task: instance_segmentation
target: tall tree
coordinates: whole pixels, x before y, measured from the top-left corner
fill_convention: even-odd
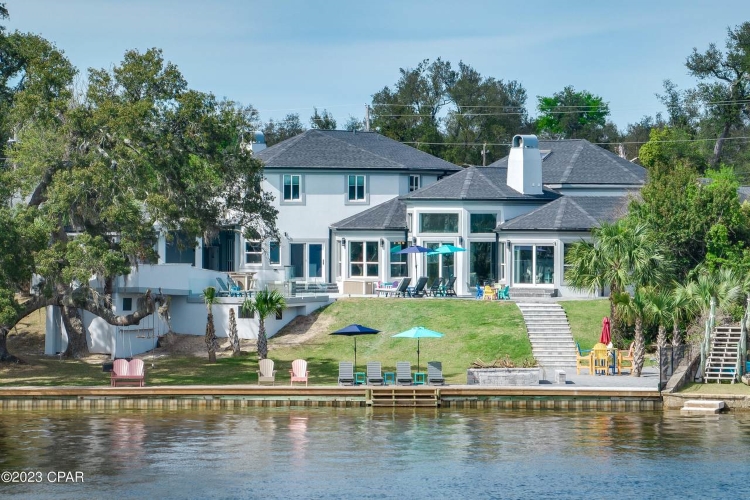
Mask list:
[[[447,90],[451,106],[445,121],[445,138],[449,145],[445,149],[443,158],[457,164],[487,165],[507,155],[509,148],[498,144],[503,143],[509,144],[515,134],[524,132],[527,120],[525,107],[526,99],[526,91],[519,82],[498,80],[491,77],[484,77],[472,67],[460,61],[457,78]],[[485,148],[484,143],[490,144]]]
[[[283,120],[275,121],[272,119],[268,121],[263,128],[266,144],[271,146],[282,141],[300,134],[306,130],[302,123],[298,114],[294,113],[289,113]]]
[[[233,358],[241,355],[240,345],[240,341],[238,333],[236,318],[234,308],[230,307],[229,312],[228,336],[232,350]]]
[[[697,94],[705,107],[710,119],[704,125],[712,128],[718,133],[710,163],[715,168],[721,159],[725,141],[733,128],[744,126],[750,118],[750,21],[728,29],[725,54],[711,43],[706,51],[701,53],[696,47],[686,61],[686,65],[691,75],[697,77],[700,81],[697,88]]]
[[[414,68],[400,68],[400,77],[392,89],[386,86],[372,96],[372,128],[384,135],[401,142],[409,142],[424,151],[441,156],[443,137],[440,131],[440,111],[449,102],[448,89],[453,86],[457,76],[450,63],[439,58],[431,63],[426,58]]]
[[[242,306],[244,312],[249,315],[254,314],[258,315],[259,325],[259,329],[257,341],[257,350],[259,359],[266,359],[268,354],[268,348],[265,324],[266,318],[272,314],[280,314],[286,306],[286,302],[282,294],[277,290],[266,290],[258,291],[254,299],[246,299]]]
[[[70,337],[67,355],[80,356],[87,352],[84,333],[72,313],[84,309],[115,325],[133,325],[156,310],[155,300],[143,300],[138,310],[129,315],[115,315],[108,300],[115,276],[127,274],[135,263],[154,261],[157,229],[182,231],[190,239],[215,231],[224,224],[227,213],[254,238],[275,234],[275,211],[270,203],[270,196],[260,190],[263,166],[242,146],[242,137],[255,128],[252,110],[229,101],[218,101],[213,95],[191,90],[175,66],[163,60],[161,50],[127,51],[122,62],[111,70],[89,70],[86,92],[73,97],[71,79],[75,71],[55,47],[32,35],[28,44],[40,50],[29,51],[22,86],[12,89],[12,103],[5,118],[8,128],[17,132],[17,141],[4,152],[15,168],[0,170],[1,204],[14,207],[0,215],[24,237],[0,254],[1,268],[6,268],[8,256],[31,247],[25,269],[1,283],[4,300],[28,287],[26,276],[32,272],[39,277],[38,284],[25,299],[16,294],[0,318],[0,359],[9,358],[4,342],[8,332],[24,315],[47,305],[61,306],[62,318]],[[45,243],[40,249],[29,226],[45,233]]]
[[[540,115],[537,120],[537,130],[541,135],[558,139],[586,139],[593,143],[606,142],[617,139],[617,129],[606,121],[610,113],[608,103],[604,102],[603,98],[586,91],[577,91],[571,86],[567,86],[561,91],[556,93],[549,97],[538,96],[538,108]]]
[[[343,128],[348,131],[359,131],[364,130],[365,126],[363,121],[355,117],[350,115],[347,120]]]
[[[330,130],[335,130],[337,125],[336,121],[330,113],[325,109],[319,115],[318,109],[314,106],[314,112],[310,119],[311,129]]]

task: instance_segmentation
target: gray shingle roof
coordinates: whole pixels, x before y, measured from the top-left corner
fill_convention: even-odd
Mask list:
[[[257,157],[263,161],[266,168],[380,169],[393,170],[419,170],[453,172],[461,170],[458,166],[374,132],[358,132],[318,130],[309,130],[301,134],[274,145],[258,153]]]
[[[470,167],[426,187],[403,196],[402,199],[416,200],[425,199],[458,200],[551,200],[556,199],[559,195],[553,191],[545,189],[542,195],[524,195],[507,186],[507,169],[483,167]]]
[[[542,179],[544,184],[614,184],[641,185],[645,183],[646,177],[645,169],[583,139],[553,141],[539,140],[539,151],[550,152],[545,157],[543,153]],[[491,164],[490,167],[508,167],[508,156]]]
[[[383,203],[340,221],[334,223],[329,227],[340,230],[407,230],[406,211],[406,206],[404,202],[397,198],[391,200]]]
[[[532,211],[517,217],[497,226],[496,231],[521,231],[542,230],[565,231],[588,231],[598,226],[601,221],[612,222],[626,214],[629,197],[599,196],[565,196]]]

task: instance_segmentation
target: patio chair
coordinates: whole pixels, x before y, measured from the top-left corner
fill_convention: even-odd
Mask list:
[[[621,369],[625,368],[629,369],[632,374],[634,363],[633,357],[634,351],[634,343],[631,343],[627,352],[623,350],[618,350],[617,355],[617,369],[618,375],[621,374]],[[623,366],[623,362],[627,362],[629,364],[627,366]]]
[[[409,362],[397,362],[396,367],[396,385],[412,385],[413,382],[411,368]]]
[[[442,363],[438,361],[431,361],[427,363],[427,385],[445,385],[445,380],[442,374]]]
[[[484,291],[481,285],[477,284],[476,287],[476,294],[475,298],[478,299],[482,299],[484,295]]]
[[[111,386],[124,385],[136,385],[142,388],[145,384],[145,370],[143,360],[137,359],[133,359],[129,362],[124,359],[116,359],[113,364],[113,369],[111,373]]]
[[[292,362],[292,368],[290,371],[290,378],[291,376],[290,384],[291,386],[295,382],[305,382],[306,387],[308,383],[309,371],[307,371],[307,362],[301,359],[297,359]]]
[[[576,346],[577,350],[576,355],[576,371],[579,376],[580,374],[580,368],[587,368],[590,374],[593,374],[593,371],[591,355],[591,349],[586,350],[582,350],[578,342],[576,342]]]
[[[502,288],[498,290],[498,299],[501,300],[510,300],[510,287],[511,286],[507,285]]]
[[[230,289],[222,278],[216,277],[215,279],[217,284],[216,295],[219,297],[226,297],[230,296]]]
[[[444,278],[435,278],[432,283],[429,289],[429,295],[432,295],[433,297],[440,296],[445,296],[445,285],[447,280]]]
[[[483,298],[486,300],[494,300],[496,297],[496,293],[494,289],[489,285],[485,285],[485,286],[483,290]]]
[[[340,362],[339,366],[338,385],[354,385],[354,370],[352,362]]]
[[[369,385],[383,385],[384,381],[380,362],[367,362],[366,383]]]
[[[375,288],[374,292],[379,296],[382,294],[387,297],[394,293],[398,288],[399,284],[399,280],[396,280],[391,283],[387,282],[380,283],[380,285]]]
[[[227,282],[229,289],[229,297],[240,297],[244,295],[243,287],[237,282],[229,275],[227,275]]]
[[[263,359],[259,361],[258,366],[257,375],[258,373],[258,382],[259,386],[262,382],[270,382],[275,386],[275,378],[276,370],[274,370],[274,361],[269,359]]]
[[[610,375],[610,370],[614,368],[614,362],[612,352],[602,343],[596,343],[591,352],[591,369],[593,370],[593,374],[606,375]]]
[[[408,288],[411,281],[411,277],[406,277],[401,280],[397,289],[393,293],[394,296],[399,297],[407,297],[409,294]]]
[[[422,297],[426,295],[425,287],[427,283],[428,279],[427,277],[419,277],[416,286],[412,289],[409,295],[412,297]]]
[[[445,296],[457,296],[456,292],[454,287],[455,287],[456,278],[457,277],[453,276],[448,280],[448,282],[445,287]]]

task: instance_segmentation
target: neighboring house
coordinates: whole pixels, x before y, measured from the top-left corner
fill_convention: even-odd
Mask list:
[[[540,141],[534,136],[515,136],[509,156],[487,167],[471,167],[449,177],[356,215],[331,224],[335,239],[341,247],[340,272],[344,290],[356,290],[358,281],[389,281],[405,276],[427,276],[431,281],[440,277],[456,276],[456,288],[459,294],[471,294],[477,283],[498,282],[511,285],[513,291],[544,295],[578,295],[564,283],[564,255],[569,244],[590,236],[590,231],[602,221],[610,221],[625,213],[629,196],[641,188],[646,178],[645,169],[584,140]],[[464,248],[466,252],[438,255],[413,254],[409,256],[393,253],[405,246],[414,244],[431,248],[447,243]],[[363,266],[371,270],[363,277],[360,270]]]

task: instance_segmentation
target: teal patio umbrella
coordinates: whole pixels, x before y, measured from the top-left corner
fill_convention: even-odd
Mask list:
[[[448,244],[444,244],[436,248],[428,253],[428,255],[444,254],[448,254],[467,251],[465,250],[467,249]]]
[[[417,371],[419,371],[419,353],[420,355],[419,340],[421,338],[439,338],[444,336],[443,334],[432,330],[430,330],[421,326],[417,326],[410,329],[406,331],[393,335],[392,334],[392,338],[416,338],[418,342],[417,347],[418,363],[417,367]]]

